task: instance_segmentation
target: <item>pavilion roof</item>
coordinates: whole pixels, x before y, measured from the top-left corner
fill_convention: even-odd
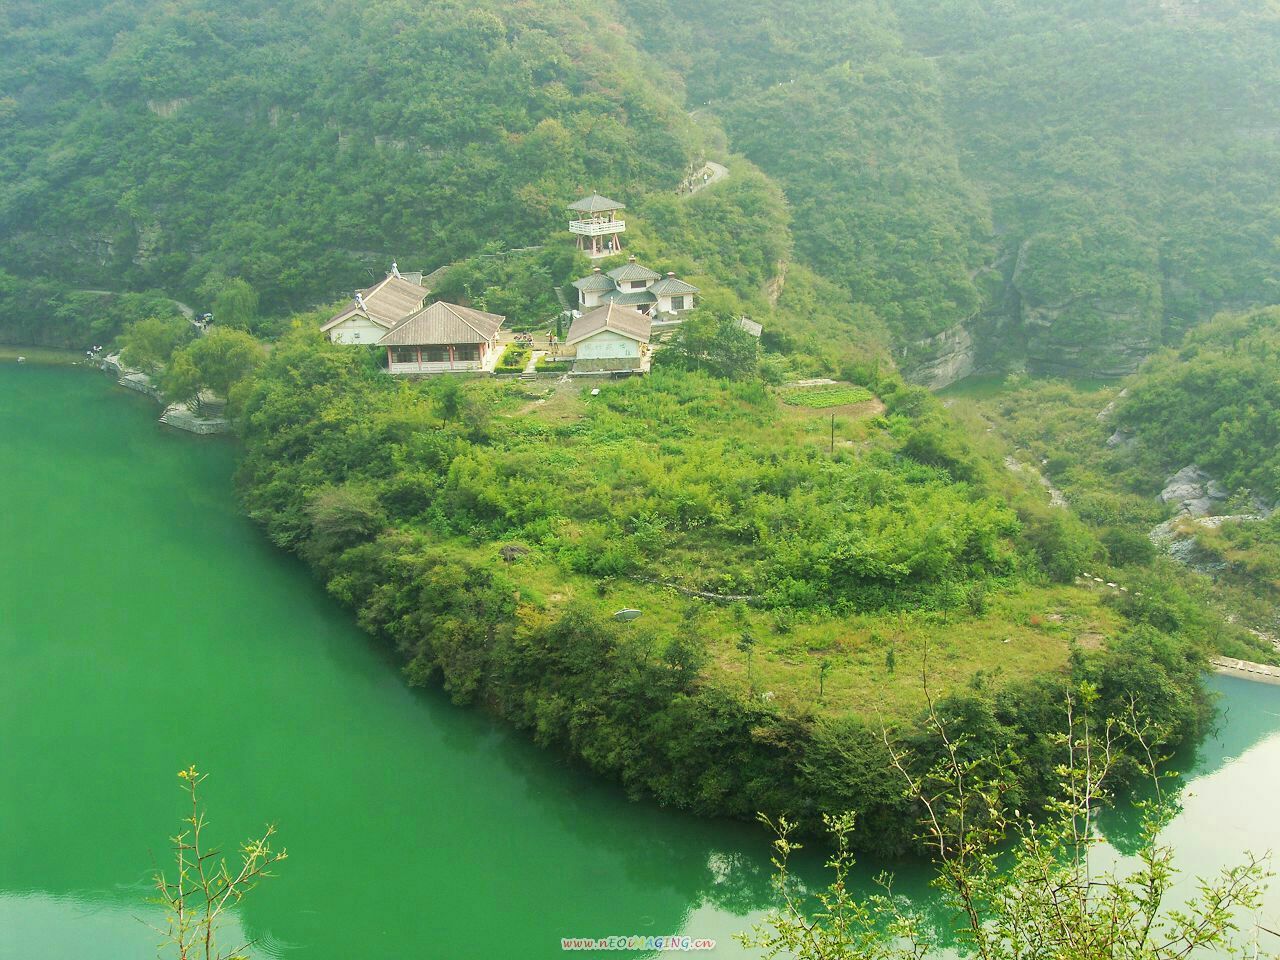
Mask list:
[[[569,205],[568,209],[571,211],[592,214],[621,210],[625,209],[625,205],[598,194],[593,194]]]
[[[668,276],[654,283],[649,289],[656,295],[671,295],[694,294],[699,293],[699,288],[673,276]]]
[[[607,272],[607,276],[620,283],[632,281],[647,281],[659,279],[662,275],[659,273],[641,265],[632,257],[627,263]]]
[[[398,346],[414,346],[487,343],[494,338],[505,321],[504,317],[441,301],[438,301],[404,319],[380,339],[379,345]]]
[[[574,281],[572,285],[579,290],[586,292],[600,292],[611,291],[615,289],[615,282],[603,273],[595,272],[588,276]]]

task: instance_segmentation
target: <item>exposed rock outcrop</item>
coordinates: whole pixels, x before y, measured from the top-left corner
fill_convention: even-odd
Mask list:
[[[1203,519],[1196,519],[1184,514],[1164,522],[1153,529],[1149,535],[1150,542],[1159,550],[1167,554],[1170,558],[1196,572],[1213,575],[1225,570],[1227,565],[1220,557],[1202,548],[1196,537],[1197,530]]]
[[[1169,478],[1159,497],[1162,503],[1174,505],[1180,512],[1195,517],[1216,516],[1218,507],[1228,501],[1229,493],[1223,485],[1200,467],[1194,464],[1183,468]]]
[[[1136,435],[1132,433],[1122,430],[1117,430],[1105,441],[1105,446],[1109,449],[1126,449],[1132,446],[1136,441]]]
[[[960,323],[930,338],[912,343],[905,352],[910,359],[904,363],[904,377],[908,382],[934,390],[941,389],[973,374],[977,369],[977,349],[974,336],[967,323]]]
[[[1146,331],[1149,324],[1143,308],[1128,301],[1081,299],[1061,303],[1032,306],[1024,303],[1022,316],[1027,345],[1027,367],[1037,373],[1054,376],[1119,378],[1134,373],[1145,358],[1157,348],[1157,339]],[[1098,337],[1082,337],[1075,321],[1087,313],[1091,325],[1105,329],[1108,333],[1100,342]]]
[[[1098,414],[1096,418],[1097,422],[1101,423],[1105,423],[1109,421],[1120,402],[1129,395],[1129,391],[1127,387],[1120,391]]]

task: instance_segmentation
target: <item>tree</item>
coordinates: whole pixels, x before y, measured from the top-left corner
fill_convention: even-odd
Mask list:
[[[386,523],[386,514],[379,501],[376,490],[368,485],[357,483],[323,487],[312,495],[307,505],[307,513],[311,523],[311,543],[306,554],[319,560],[335,555],[357,544],[373,538]]]
[[[162,385],[166,396],[174,402],[192,402],[199,408],[201,394],[206,390],[224,398],[229,397],[233,387],[256,369],[263,359],[262,346],[250,335],[242,331],[223,328],[215,328],[174,354]]]
[[[702,369],[718,377],[731,378],[756,377],[759,371],[759,341],[740,327],[736,316],[703,310],[697,312],[680,325],[671,343],[657,355],[665,362],[674,362],[691,369]]]
[[[757,642],[755,638],[749,632],[744,631],[737,642],[737,649],[745,654],[746,658],[747,674],[748,684],[751,685],[753,681],[752,670],[752,661],[754,648]]]
[[[175,351],[190,341],[194,334],[193,327],[183,319],[156,317],[152,316],[138,321],[128,326],[120,336],[121,359],[125,366],[155,376],[168,364]]]
[[[271,824],[258,836],[240,845],[240,861],[234,868],[205,844],[203,836],[207,821],[199,796],[199,785],[207,778],[194,765],[178,773],[182,788],[188,794],[191,813],[183,819],[184,828],[172,841],[176,864],[176,876],[172,879],[159,870],[154,877],[158,901],[166,909],[166,925],[154,928],[165,938],[162,945],[175,948],[179,960],[247,960],[250,943],[240,945],[227,952],[218,945],[219,925],[228,908],[237,905],[263,878],[272,876],[271,867],[287,858],[287,851],[273,849],[270,842],[277,829]]]
[[[224,282],[214,298],[212,310],[215,323],[219,326],[242,330],[249,330],[257,316],[259,296],[250,284],[241,278],[233,278]]]
[[[1062,755],[1059,789],[1039,818],[1009,805],[1015,756],[969,756],[964,737],[954,737],[930,701],[929,720],[939,747],[939,760],[918,770],[918,761],[883,738],[909,798],[922,813],[922,840],[934,857],[938,872],[934,885],[961,920],[955,933],[963,951],[986,960],[1179,960],[1199,954],[1240,956],[1257,952],[1237,940],[1236,911],[1257,908],[1269,872],[1262,857],[1253,856],[1196,885],[1199,893],[1177,907],[1166,904],[1177,876],[1171,849],[1158,840],[1177,808],[1162,791],[1154,745],[1160,732],[1141,720],[1131,701],[1128,717],[1095,725],[1090,715],[1098,694],[1084,683],[1066,701],[1066,731],[1056,739]],[[823,818],[836,844],[828,865],[835,872],[831,886],[808,902],[788,872],[788,858],[800,845],[792,840],[796,824],[786,819],[760,818],[776,831],[775,882],[783,904],[766,922],[738,939],[774,957],[785,955],[803,960],[918,960],[939,950],[938,932],[894,897],[891,877],[877,878],[883,892],[858,901],[846,884],[853,862],[849,842],[855,823],[853,814]],[[1098,806],[1112,799],[1107,782],[1127,762],[1152,774],[1157,799],[1136,804],[1142,819],[1137,868],[1126,874],[1098,869],[1091,852],[1102,840],[1091,826]],[[1011,834],[1014,848],[1006,857],[1003,844]]]

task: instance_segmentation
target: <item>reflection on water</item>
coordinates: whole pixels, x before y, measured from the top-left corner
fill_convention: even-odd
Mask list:
[[[1173,894],[1183,899],[1195,894],[1195,878],[1216,876],[1223,868],[1242,862],[1248,853],[1280,852],[1280,691],[1280,687],[1227,676],[1214,676],[1208,681],[1219,696],[1219,710],[1214,729],[1189,755],[1178,759],[1183,773],[1181,782],[1175,781],[1180,811],[1161,839],[1175,850],[1175,864],[1181,873]],[[1121,852],[1130,853],[1135,829],[1132,813],[1123,810],[1106,813],[1099,824],[1104,834]],[[1241,918],[1251,927],[1255,920],[1272,929],[1280,929],[1280,887],[1272,882],[1256,917]],[[1133,858],[1116,854],[1109,860],[1121,868],[1134,866]],[[1280,949],[1280,940],[1262,946],[1268,950]]]
[[[132,888],[59,896],[39,892],[17,893],[0,893],[0,956],[17,958],[72,957],[143,958],[153,955],[162,938],[153,928],[163,926],[163,912],[147,903],[149,887]],[[220,928],[229,946],[243,944],[247,938],[236,917],[232,914]],[[265,941],[257,947],[257,954],[264,960],[274,960],[285,955],[285,945]]]
[[[232,449],[160,432],[151,404],[110,397],[107,383],[72,371],[0,368],[0,593],[0,960],[87,960],[150,956],[156,937],[137,918],[147,915],[148,877],[183,812],[175,772],[193,761],[207,771],[212,839],[228,845],[275,819],[291,859],[245,903],[235,935],[263,938],[262,955],[315,960],[361,957],[562,957],[559,937],[678,933],[720,941],[715,957],[746,956],[730,937],[759,918],[770,899],[769,838],[752,825],[701,821],[639,803],[433,691],[410,691],[385,654],[359,632],[298,564],[271,548],[239,515],[230,492]],[[1232,860],[1244,846],[1279,847],[1272,810],[1280,769],[1280,688],[1216,678],[1224,706],[1220,727],[1193,759],[1184,810],[1172,832],[1187,869],[1203,873]],[[899,866],[899,890],[929,904],[926,869]],[[825,882],[815,850],[797,862],[801,877]],[[1121,835],[1127,824],[1118,819],[1103,825]],[[864,863],[863,885],[880,866]]]

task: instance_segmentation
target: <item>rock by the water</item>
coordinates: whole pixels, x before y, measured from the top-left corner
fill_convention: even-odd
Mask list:
[[[227,434],[231,428],[230,421],[222,417],[210,416],[202,416],[193,411],[185,404],[175,404],[167,407],[161,417],[160,422],[174,428],[200,435]]]

